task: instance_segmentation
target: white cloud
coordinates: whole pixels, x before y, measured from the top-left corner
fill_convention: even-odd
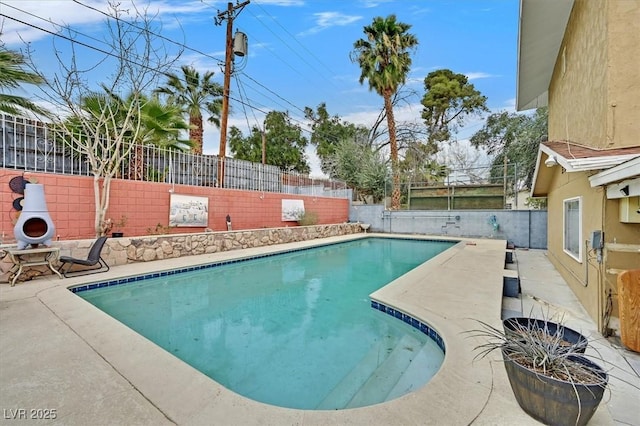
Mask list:
[[[363,107],[363,110],[346,114],[341,116],[344,121],[355,124],[371,127],[379,117],[383,104],[382,98],[380,98],[379,104],[373,106],[369,104]],[[421,115],[422,105],[418,103],[413,103],[400,106],[394,107],[394,115],[396,122],[415,122],[421,120]]]
[[[362,19],[362,16],[351,15],[347,15],[337,12],[322,12],[313,14],[316,18],[316,25],[308,30],[298,34],[300,36],[314,34],[327,29],[338,26],[344,26],[349,25]]]
[[[392,3],[395,1],[393,0],[361,0],[362,7],[367,8],[374,8],[385,4]]]
[[[3,0],[3,13],[12,18],[5,18],[2,24],[2,39],[9,46],[27,42],[32,42],[40,40],[59,32],[65,27],[71,27],[77,31],[89,33],[102,32],[104,27],[97,23],[103,24],[107,18],[102,12],[111,14],[107,2],[103,0],[83,0],[79,3],[67,0]],[[153,1],[143,5],[139,4],[134,8],[131,3],[124,1],[119,6],[124,12],[133,14],[137,8],[140,13],[146,11],[150,17],[158,16],[159,21],[164,16],[170,16],[181,15],[180,23],[185,24],[184,15],[191,15],[195,18],[205,19],[211,19],[215,12],[210,6],[199,1],[178,2],[163,0]],[[168,26],[178,26],[176,19],[167,19],[162,23]],[[211,10],[211,14],[202,15],[202,10]]]
[[[5,18],[2,27],[2,32],[3,41],[9,45],[35,41],[51,36],[50,32],[55,33],[59,32],[63,26],[75,26],[81,24],[100,22],[104,16],[96,12],[87,13],[88,9],[74,2],[56,0],[44,2],[38,1],[27,1],[5,0],[3,4],[3,13],[11,18]],[[94,2],[88,2],[92,7],[101,8]],[[32,24],[27,25],[21,22]],[[104,2],[100,5],[104,7]]]
[[[482,72],[468,72],[470,73],[465,73],[465,75],[468,79],[469,80],[474,80],[488,78],[493,78],[498,77],[498,76]]]
[[[196,53],[192,53],[188,54],[183,54],[180,58],[179,63],[191,66],[201,73],[212,71],[214,72],[214,81],[222,81],[224,73],[224,64],[223,60],[217,61],[207,56]],[[220,57],[218,54],[211,54],[211,56]],[[224,51],[221,57],[224,58]],[[181,75],[180,71],[177,75]]]
[[[507,110],[515,112],[516,110],[516,98],[509,98],[511,99],[507,99],[504,103],[505,107]]]
[[[301,0],[260,0],[260,5],[269,5],[285,7],[294,6],[303,6],[305,1]]]
[[[425,77],[413,77],[409,76],[406,80],[406,85],[423,85]]]

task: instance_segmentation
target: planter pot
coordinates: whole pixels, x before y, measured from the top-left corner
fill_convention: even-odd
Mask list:
[[[503,320],[503,326],[506,335],[510,337],[517,337],[518,330],[527,329],[535,329],[543,331],[552,336],[558,335],[563,341],[567,342],[567,352],[571,347],[573,352],[584,353],[588,345],[588,339],[583,335],[572,329],[553,322],[527,317],[514,317]]]
[[[586,425],[595,412],[601,400],[608,381],[608,375],[602,368],[585,357],[580,355],[569,355],[568,358],[595,372],[602,381],[597,384],[585,384],[573,383],[545,376],[535,372],[509,359],[508,355],[503,351],[503,358],[505,362],[505,367],[513,392],[520,407],[529,415],[539,421],[549,425],[570,426],[581,426]]]
[[[112,238],[120,238],[124,236],[124,233],[122,232],[112,232]]]

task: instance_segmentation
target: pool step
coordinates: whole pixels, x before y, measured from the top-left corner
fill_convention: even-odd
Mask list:
[[[340,409],[344,408],[354,395],[363,385],[384,359],[388,358],[389,351],[387,342],[383,340],[379,342],[369,351],[349,374],[345,376],[317,407],[318,410],[325,410]]]
[[[405,335],[398,343],[387,359],[379,365],[366,381],[357,391],[348,403],[345,408],[354,408],[368,405],[387,400],[387,396],[392,392],[407,369],[422,350],[424,344],[413,337],[409,335]]]
[[[410,364],[401,376],[396,384],[386,397],[386,401],[394,399],[413,391],[420,387],[438,372],[443,362],[444,354],[439,358],[434,355],[432,345],[435,345],[435,342],[427,342],[418,352],[415,358],[413,358]]]

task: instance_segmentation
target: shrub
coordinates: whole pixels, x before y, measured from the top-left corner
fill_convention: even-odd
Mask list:
[[[298,224],[302,226],[306,226],[315,225],[318,223],[318,217],[316,213],[314,212],[308,211],[304,211],[300,216],[298,220]]]

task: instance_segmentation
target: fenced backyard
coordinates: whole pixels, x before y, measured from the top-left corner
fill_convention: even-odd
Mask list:
[[[131,190],[125,182],[139,181],[161,183],[163,187],[146,187],[144,196],[162,199],[171,185],[192,187],[193,195],[209,197],[208,188],[237,190],[218,193],[212,206],[210,228],[225,228],[224,217],[231,213],[237,228],[261,228],[282,225],[279,218],[280,198],[274,201],[261,195],[255,199],[238,191],[260,191],[281,198],[283,194],[351,200],[354,191],[343,182],[327,179],[319,179],[283,171],[277,167],[226,158],[221,169],[220,158],[212,155],[198,155],[150,146],[139,146],[123,163],[117,177],[123,180],[117,186],[113,215],[129,214],[129,233],[142,234],[149,224],[164,223],[164,210],[156,205],[151,213],[140,206],[131,209]],[[518,171],[516,165],[507,165],[499,170],[491,170],[491,166],[451,170],[439,178],[424,182],[405,178],[402,184],[402,208],[398,211],[390,210],[391,181],[386,182],[384,203],[367,206],[350,202],[349,220],[370,223],[372,231],[398,233],[418,233],[455,236],[477,236],[508,239],[523,247],[546,248],[546,211],[509,211],[523,209],[526,196],[518,197]],[[56,143],[53,132],[47,124],[23,118],[0,114],[0,155],[2,168],[14,171],[83,177],[92,177],[87,161],[63,143]],[[80,229],[78,215],[69,218],[67,213],[55,212],[60,230],[73,229],[75,233],[66,235],[67,238],[78,238],[93,231],[91,218],[85,219],[87,230]],[[307,206],[322,213],[323,217],[330,218],[336,207],[321,207],[313,197]],[[224,186],[220,188],[218,176],[220,170],[224,171]],[[3,225],[3,232],[9,235],[12,225],[8,222]],[[130,164],[142,164],[132,174]],[[94,199],[89,195],[83,202],[88,205]],[[86,208],[75,208],[79,211],[93,211]],[[265,208],[274,210],[267,215]]]

